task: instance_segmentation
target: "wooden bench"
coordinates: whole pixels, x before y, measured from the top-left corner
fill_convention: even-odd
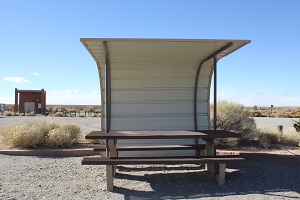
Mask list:
[[[233,155],[231,156],[206,156],[188,157],[184,156],[178,157],[99,157],[101,156],[93,157],[85,157],[82,161],[82,165],[106,165],[107,189],[108,191],[112,191],[114,186],[113,179],[115,172],[114,166],[119,165],[132,165],[155,164],[175,165],[182,164],[215,164],[215,170],[214,172],[216,176],[216,180],[219,186],[223,186],[225,182],[225,173],[226,163],[238,162],[242,162],[246,161],[245,157]]]
[[[233,162],[242,162],[246,160],[243,156],[215,156],[215,146],[217,143],[218,138],[224,138],[239,137],[240,135],[229,131],[217,130],[219,131],[207,130],[202,131],[123,131],[111,131],[107,133],[103,131],[94,131],[85,136],[86,139],[99,139],[106,140],[106,147],[96,147],[94,151],[106,151],[106,157],[85,157],[82,162],[82,165],[106,165],[107,187],[108,192],[113,190],[113,179],[117,165],[132,165],[155,164],[175,165],[182,164],[206,164],[207,171],[215,174],[217,182],[221,187],[225,182],[225,173],[226,163]],[[207,144],[183,145],[170,145],[132,146],[117,146],[117,140],[128,139],[130,140],[139,139],[145,140],[150,139],[156,139],[160,140],[167,139],[189,139],[204,139]],[[142,157],[137,156],[133,157],[119,157],[119,151],[147,151],[170,150],[186,150],[189,149],[196,149],[195,156],[153,157],[146,156]],[[205,157],[200,152],[200,150],[205,150]]]
[[[162,145],[144,146],[120,146],[116,147],[117,154],[118,156],[119,151],[153,151],[170,150],[196,150],[196,155],[199,156],[201,155],[201,151],[206,149],[206,145],[204,144],[200,144],[196,145]],[[98,146],[94,148],[94,151],[98,152],[102,152],[106,151],[106,147],[102,146]]]

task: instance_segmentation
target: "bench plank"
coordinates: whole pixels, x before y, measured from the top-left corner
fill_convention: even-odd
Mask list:
[[[200,144],[198,145],[170,145],[144,146],[120,146],[116,147],[116,150],[119,151],[144,151],[161,150],[185,150],[194,149],[203,150],[207,147],[206,146],[205,144]],[[106,151],[106,148],[104,147],[98,146],[94,148],[94,151]]]
[[[109,134],[104,131],[93,131],[85,136],[85,139],[172,139],[193,138],[201,138],[206,139],[221,138],[225,138],[240,137],[240,134],[231,132],[230,131],[220,130],[216,130],[216,133],[212,130],[204,130],[202,131],[196,131],[198,132],[192,131],[120,131],[110,132]]]
[[[129,165],[152,164],[164,164],[168,165],[183,164],[202,164],[206,163],[213,164],[224,163],[239,162],[243,162],[247,160],[244,157],[236,155],[231,155],[233,156],[214,156],[192,157],[109,157],[85,157],[82,161],[82,165]]]

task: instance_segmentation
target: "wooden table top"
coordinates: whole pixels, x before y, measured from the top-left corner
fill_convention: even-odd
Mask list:
[[[203,130],[195,132],[196,131],[168,131],[162,130],[164,131],[109,131],[111,132],[107,133],[104,131],[94,131],[85,136],[86,139],[170,139],[191,138],[200,138],[204,139],[223,138],[231,138],[240,137],[240,134],[231,132],[230,131],[218,130],[217,131],[211,130]]]

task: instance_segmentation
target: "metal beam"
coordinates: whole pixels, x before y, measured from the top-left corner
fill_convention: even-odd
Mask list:
[[[216,134],[217,124],[217,60],[218,62],[216,55],[213,56],[214,62],[214,116],[213,120],[214,126],[214,131]]]
[[[106,131],[108,134],[110,130],[111,120],[111,85],[110,68],[110,62],[109,55],[108,46],[106,41],[103,41],[103,44],[105,48],[105,113],[106,121]]]
[[[233,45],[232,41],[231,43],[230,41],[228,44],[216,51],[201,61],[197,70],[195,82],[194,91],[194,128],[196,132],[198,130],[197,119],[197,98],[198,84],[200,72],[201,69],[203,64],[209,60],[215,57],[216,59],[217,57],[217,55],[227,49]]]

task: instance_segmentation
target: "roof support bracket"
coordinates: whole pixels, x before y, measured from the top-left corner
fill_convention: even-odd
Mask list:
[[[103,41],[103,44],[105,48],[105,109],[106,127],[106,131],[108,134],[110,130],[111,120],[111,84],[110,67],[110,61],[108,48],[107,41]]]
[[[213,58],[214,60],[214,64],[213,68],[214,72],[214,130],[216,130],[217,124],[217,111],[216,113],[217,107],[217,83],[217,75],[216,77],[217,64],[218,58],[217,60],[217,55],[229,48],[234,44],[231,42],[230,42],[224,46],[207,57],[201,61],[197,70],[195,82],[194,91],[194,130],[196,131],[198,130],[197,117],[197,100],[198,84],[200,72],[201,69],[203,64],[209,60]]]

